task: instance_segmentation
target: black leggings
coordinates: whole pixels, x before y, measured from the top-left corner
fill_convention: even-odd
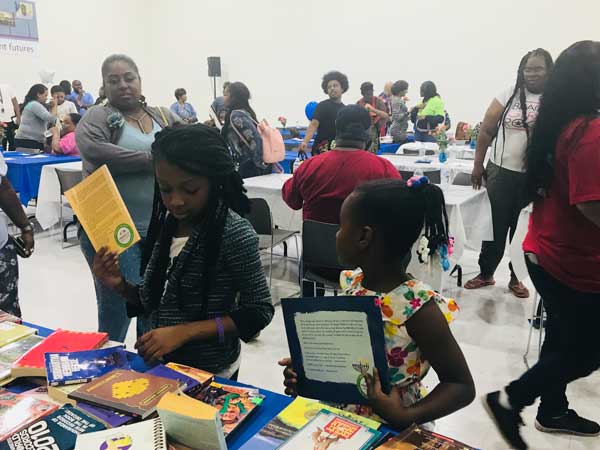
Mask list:
[[[575,290],[557,280],[540,266],[533,263],[526,258],[529,273],[534,284],[543,301],[547,312],[546,333],[539,361],[536,365],[507,387],[507,392],[513,407],[521,408],[533,404],[537,397],[542,397],[537,417],[547,418],[560,416],[565,413],[569,407],[566,392],[567,383],[585,377],[600,368],[600,328],[597,323],[600,316],[600,293],[586,293]]]

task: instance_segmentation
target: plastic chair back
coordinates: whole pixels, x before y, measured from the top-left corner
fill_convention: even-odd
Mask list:
[[[342,270],[349,267],[342,267],[339,262],[337,255],[336,244],[336,235],[340,225],[323,223],[309,220],[305,220],[303,224],[302,232],[303,252],[302,258],[303,264],[306,268],[325,268],[338,269]]]
[[[414,173],[413,171],[409,171],[399,170],[402,180],[407,181],[414,175]]]
[[[441,170],[435,170],[431,171],[424,171],[424,175],[428,177],[430,181],[430,183],[436,184],[440,184],[441,182]]]
[[[82,181],[82,170],[67,170],[55,168],[56,173],[58,177],[61,190],[61,195],[64,195],[64,193],[78,184]]]
[[[452,183],[453,185],[470,186],[472,185],[471,179],[471,175],[467,173],[462,172],[457,174]]]
[[[250,198],[251,206],[251,210],[245,217],[250,223],[258,235],[267,235],[269,236],[273,234],[272,218],[270,208],[266,200],[259,198]]]

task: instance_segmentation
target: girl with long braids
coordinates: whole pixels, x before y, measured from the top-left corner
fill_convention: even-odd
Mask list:
[[[141,286],[128,282],[119,271],[117,256],[102,249],[94,259],[93,269],[96,278],[125,298],[129,316],[143,316],[151,330],[138,339],[135,347],[147,362],[170,361],[189,365],[229,378],[236,379],[240,363],[240,339],[248,341],[271,322],[274,311],[268,286],[261,265],[257,236],[249,223],[241,216],[249,211],[249,200],[246,196],[242,180],[236,171],[224,140],[217,131],[200,124],[165,129],[157,134],[152,149],[156,182],[152,217],[143,256],[144,278]]]
[[[570,407],[566,392],[568,384],[600,369],[600,329],[597,324],[600,310],[600,42],[583,41],[574,44],[561,54],[547,83],[538,118],[527,153],[526,185],[534,201],[528,235],[522,244],[529,274],[543,301],[547,314],[545,339],[538,362],[518,379],[513,381],[502,390],[488,394],[485,399],[485,406],[510,447],[519,450],[528,449],[518,429],[522,424],[521,411],[541,397],[534,425],[538,431],[592,437],[600,436],[600,423],[580,416]],[[548,440],[548,448],[563,448],[559,442],[552,446]],[[590,443],[581,447],[592,448],[596,445]]]
[[[379,300],[385,336],[385,349],[392,389],[389,395],[383,394],[377,372],[367,377],[368,406],[347,405],[343,407],[361,415],[374,416],[384,420],[395,429],[402,430],[414,423],[426,424],[467,406],[475,397],[475,387],[465,358],[448,325],[459,309],[454,300],[444,298],[423,282],[412,278],[405,270],[405,256],[418,240],[427,250],[420,253],[423,259],[449,245],[448,224],[443,191],[423,177],[414,177],[406,182],[399,180],[377,180],[360,185],[343,203],[340,218],[340,229],[337,235],[337,252],[341,262],[360,269],[341,272],[340,281],[345,295],[374,296]],[[287,394],[296,395],[297,376],[294,372],[290,358],[285,358],[279,364],[286,367],[284,373]],[[431,368],[435,371],[441,381],[427,396],[423,396],[422,380]]]
[[[489,106],[483,121],[477,143],[472,181],[473,189],[480,189],[485,178],[488,196],[491,204],[494,233],[492,241],[483,241],[479,259],[480,273],[464,285],[465,289],[477,289],[495,284],[494,274],[504,254],[507,234],[512,238],[516,229],[520,212],[529,202],[525,187],[525,156],[531,133],[537,117],[540,101],[547,79],[553,68],[553,59],[545,49],[536,49],[526,54],[521,60],[518,70],[516,84],[496,97]],[[509,265],[511,276],[508,288],[518,298],[529,298],[529,291],[516,276],[511,265]],[[484,168],[484,160],[491,144],[491,153],[487,167]]]

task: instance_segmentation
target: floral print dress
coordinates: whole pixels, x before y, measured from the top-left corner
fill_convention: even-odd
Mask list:
[[[421,381],[427,374],[430,368],[429,362],[424,358],[420,349],[417,344],[408,333],[406,327],[406,322],[429,301],[435,301],[450,324],[460,308],[453,299],[446,299],[434,291],[431,287],[419,280],[409,280],[388,293],[379,293],[368,290],[362,286],[363,275],[362,270],[358,269],[354,271],[345,271],[341,273],[340,282],[344,295],[363,296],[376,296],[381,309],[384,326],[385,346],[391,384],[401,389],[404,406],[409,407],[421,400],[425,390]],[[344,405],[345,409],[364,416],[368,416],[381,420],[374,416],[371,408],[363,405]]]

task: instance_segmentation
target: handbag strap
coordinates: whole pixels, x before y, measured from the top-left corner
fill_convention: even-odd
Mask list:
[[[244,137],[233,123],[231,116],[230,114],[230,125],[234,130],[238,136],[244,143],[249,149],[251,147],[250,144],[245,137]],[[254,122],[255,122],[251,117],[250,117],[253,121]],[[240,111],[242,110],[238,110],[236,111]]]
[[[169,126],[169,122],[164,112],[162,107],[160,106],[159,105],[158,109],[162,119],[165,125],[166,126],[164,127]]]

